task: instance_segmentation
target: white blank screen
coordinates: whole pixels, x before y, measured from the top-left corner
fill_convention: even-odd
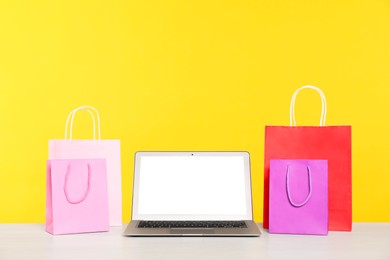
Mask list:
[[[244,167],[244,157],[238,156],[143,156],[140,162],[139,189],[138,214],[166,214],[189,215],[242,215],[246,214],[246,201]]]

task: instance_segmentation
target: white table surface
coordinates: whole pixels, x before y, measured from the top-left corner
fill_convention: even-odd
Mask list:
[[[234,260],[257,259],[309,259],[313,260],[322,259],[331,259],[374,260],[379,259],[390,260],[390,223],[354,223],[352,232],[330,232],[328,236],[277,235],[269,234],[262,229],[262,236],[253,238],[193,237],[138,238],[121,236],[126,224],[122,227],[111,228],[111,232],[71,235],[53,236],[45,232],[43,224],[0,224],[0,260],[27,259],[31,260],[60,259],[68,260],[79,259],[167,259],[171,260],[212,259]]]

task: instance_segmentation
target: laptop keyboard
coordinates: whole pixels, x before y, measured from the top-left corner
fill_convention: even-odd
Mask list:
[[[139,228],[247,228],[245,221],[140,221],[138,227]]]

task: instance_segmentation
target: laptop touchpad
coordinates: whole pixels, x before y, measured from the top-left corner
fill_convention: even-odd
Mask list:
[[[171,229],[170,233],[173,234],[214,234],[215,232],[215,230],[211,228],[206,229],[198,228],[171,228]]]

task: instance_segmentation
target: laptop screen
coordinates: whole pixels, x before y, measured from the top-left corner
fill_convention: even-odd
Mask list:
[[[133,205],[133,220],[241,220],[252,219],[251,196],[249,166],[249,153],[219,152],[142,152],[136,154]]]

